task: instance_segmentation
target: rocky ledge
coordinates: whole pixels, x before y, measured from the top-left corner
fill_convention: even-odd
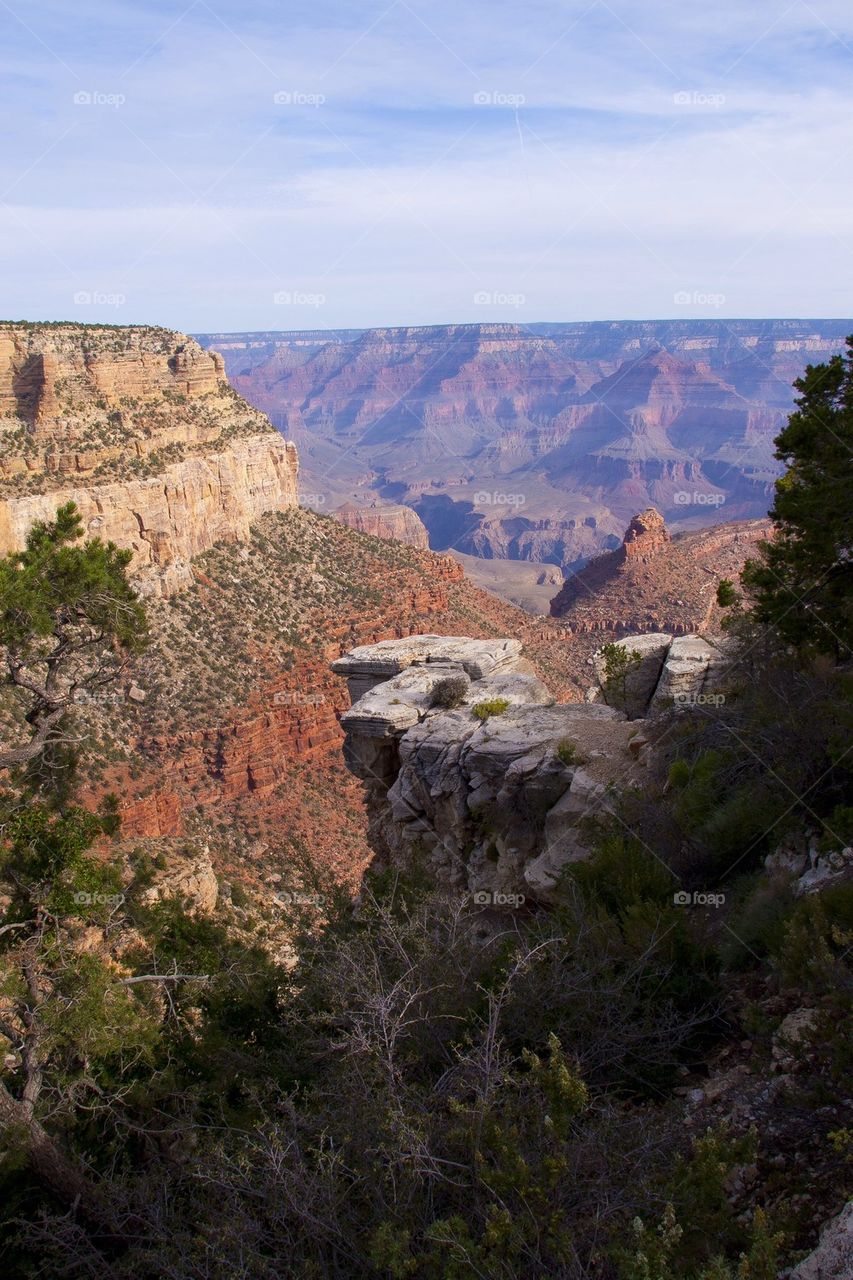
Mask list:
[[[559,705],[522,656],[519,641],[418,635],[353,650],[333,664],[334,671],[348,678],[353,706],[342,716],[347,764],[366,786],[371,840],[379,865],[427,865],[436,878],[493,905],[552,898],[564,866],[589,854],[584,819],[610,808],[613,785],[638,784],[644,776],[647,739],[623,711],[603,702]]]
[[[620,790],[649,784],[659,739],[665,739],[673,717],[685,711],[712,714],[725,703],[734,669],[724,638],[660,633],[627,637],[618,643],[632,662],[618,679],[601,650],[590,659],[597,677],[583,704],[558,704],[523,656],[520,641],[510,639],[477,640],[458,636],[418,635],[358,647],[331,664],[334,672],[347,678],[352,705],[341,717],[346,765],[364,783],[375,866],[425,867],[437,881],[474,897],[475,904],[501,907],[556,900],[565,867],[590,855],[590,819],[611,812]],[[853,878],[853,849],[822,854],[815,836],[780,846],[766,861],[768,873],[791,881],[798,896]]]

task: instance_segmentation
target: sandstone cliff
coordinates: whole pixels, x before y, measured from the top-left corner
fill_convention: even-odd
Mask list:
[[[333,513],[336,518],[351,528],[370,535],[386,539],[391,538],[425,550],[429,548],[429,537],[425,526],[412,508],[399,504],[385,503],[362,507],[349,502],[341,506]]]
[[[49,518],[62,502],[75,501],[88,531],[134,551],[132,569],[144,594],[171,593],[191,582],[190,559],[222,540],[246,541],[251,523],[264,512],[296,505],[297,458],[294,446],[285,442],[263,415],[240,399],[227,383],[221,357],[180,334],[147,327],[0,325],[0,554],[20,548],[33,521]]]

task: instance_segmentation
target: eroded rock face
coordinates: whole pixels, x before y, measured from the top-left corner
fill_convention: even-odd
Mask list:
[[[342,717],[347,764],[366,785],[371,843],[380,863],[410,866],[426,863],[437,880],[494,904],[553,898],[566,864],[589,855],[585,819],[610,808],[610,784],[641,779],[645,766],[629,746],[636,729],[619,710],[603,705],[556,705],[550,692],[530,670],[517,641],[476,641],[461,637],[415,636],[354,650],[332,665],[349,678],[354,704]],[[447,708],[436,703],[438,686],[454,676],[458,681],[458,705]]]
[[[429,548],[429,537],[426,527],[412,508],[401,504],[384,503],[368,507],[359,507],[352,503],[345,503],[334,512],[335,518],[357,531],[384,539],[393,539],[425,550]]]
[[[80,511],[86,531],[134,552],[131,567],[143,594],[170,594],[192,582],[189,560],[220,541],[246,541],[250,524],[265,512],[298,505],[296,448],[282,439],[267,418],[235,395],[225,377],[222,359],[183,335],[154,327],[0,324],[0,554],[21,549],[34,521],[51,519],[59,505],[73,500]]]
[[[653,506],[632,518],[626,532],[620,552],[623,560],[634,560],[655,556],[670,540],[663,517]]]
[[[725,702],[726,674],[729,662],[725,641],[720,637],[709,638],[698,635],[674,636],[663,633],[651,633],[624,637],[613,644],[629,656],[631,663],[622,677],[610,675],[606,653],[600,649],[592,659],[599,686],[599,695],[606,702],[624,711],[632,719],[671,709],[720,706]]]
[[[0,501],[0,553],[21,549],[34,521],[51,519],[60,504],[75,501],[89,537],[99,536],[133,552],[131,572],[136,577],[142,594],[171,594],[192,582],[191,558],[211,548],[218,541],[247,541],[251,523],[265,512],[297,505],[295,449],[277,433],[232,441],[227,448],[166,465],[159,474],[139,480],[65,487],[47,493]]]

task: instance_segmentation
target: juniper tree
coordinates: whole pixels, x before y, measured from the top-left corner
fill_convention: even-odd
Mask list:
[[[849,655],[853,642],[853,522],[853,336],[845,354],[835,355],[827,363],[807,367],[804,376],[793,384],[800,393],[796,409],[776,440],[776,456],[787,464],[787,472],[777,481],[774,505],[770,513],[776,527],[774,538],[762,545],[759,559],[749,562],[742,577],[753,597],[756,620],[773,626],[784,640],[800,649],[829,653],[839,658]]]

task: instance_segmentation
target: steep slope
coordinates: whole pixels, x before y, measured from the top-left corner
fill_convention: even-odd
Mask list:
[[[557,623],[534,619],[473,586],[453,559],[352,530],[334,519],[297,509],[267,515],[257,522],[247,545],[220,545],[192,561],[193,586],[168,599],[152,599],[148,605],[153,643],[127,674],[124,685],[100,703],[82,707],[92,738],[84,765],[89,799],[112,790],[121,796],[124,830],[128,835],[168,837],[184,833],[212,840],[218,870],[238,879],[267,876],[306,852],[341,878],[356,881],[368,855],[361,790],[342,765],[339,717],[347,704],[344,686],[329,672],[329,663],[350,647],[434,628],[487,637],[511,632],[523,638],[530,656],[559,697],[580,700],[584,679]]]

